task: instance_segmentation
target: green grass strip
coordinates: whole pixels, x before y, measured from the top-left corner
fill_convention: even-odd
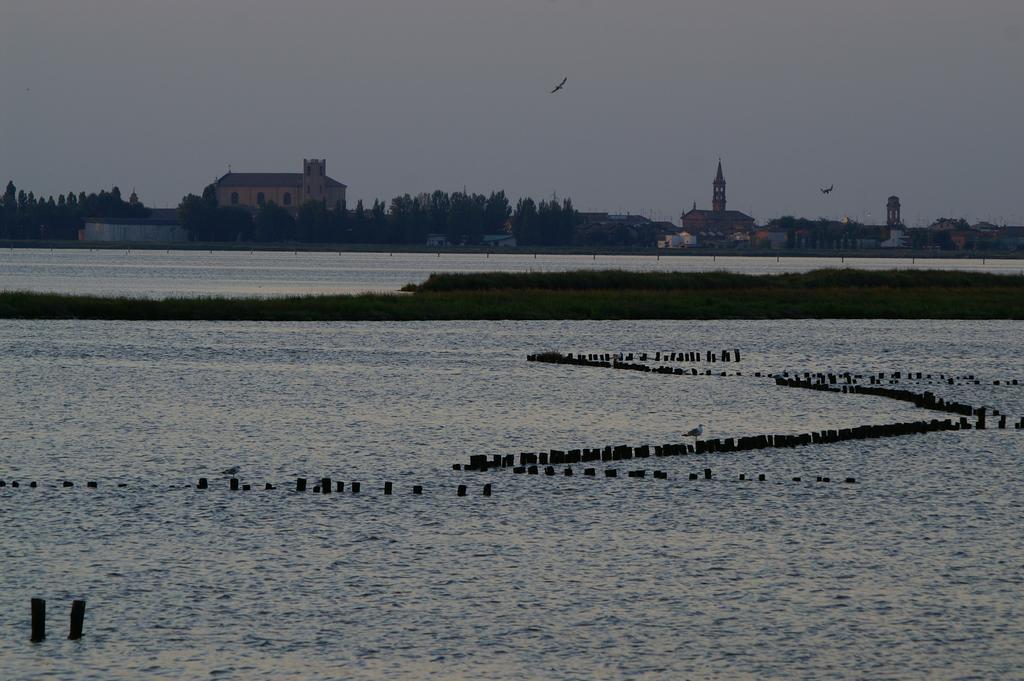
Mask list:
[[[635,273],[614,271],[558,273],[433,275],[410,293],[268,298],[175,298],[156,300],[16,292],[0,293],[0,319],[205,320],[324,321],[497,320],[718,319],[1024,319],[1024,276],[947,272],[825,270],[806,274],[753,276],[722,273]]]

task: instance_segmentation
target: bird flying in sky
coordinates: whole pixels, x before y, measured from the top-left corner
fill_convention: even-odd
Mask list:
[[[553,94],[563,89],[567,81],[567,77],[565,77],[554,89],[549,92]]]
[[[832,192],[834,188],[834,184],[826,188],[822,188],[821,191],[822,193],[827,195],[832,193]]]

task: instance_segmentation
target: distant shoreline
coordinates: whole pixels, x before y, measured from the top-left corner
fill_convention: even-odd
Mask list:
[[[227,299],[214,297],[160,299],[116,298],[21,292],[0,292],[0,319],[62,319],[202,321],[407,321],[474,320],[630,320],[653,319],[688,320],[733,319],[1024,319],[1024,276],[935,271],[872,271],[828,268],[802,274],[744,275],[721,272],[695,273],[637,273],[609,269],[554,273],[497,273],[432,275],[425,283],[406,287],[407,293]]]
[[[698,248],[680,249],[632,248],[530,247],[433,246],[405,244],[320,244],[298,243],[182,242],[164,243],[142,242],[22,241],[0,240],[0,249],[32,249],[93,250],[188,251],[325,252],[429,254],[553,255],[606,256],[717,257],[801,258],[902,259],[969,260],[1024,260],[1024,251],[925,251],[906,249],[864,249],[838,250],[804,249],[768,250],[760,249],[712,249]]]

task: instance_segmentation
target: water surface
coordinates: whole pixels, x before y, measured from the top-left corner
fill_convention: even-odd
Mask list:
[[[39,480],[41,489],[1,488],[0,658],[6,679],[339,678],[1013,678],[1024,665],[1022,610],[1024,431],[969,431],[781,450],[632,462],[619,468],[663,468],[670,480],[464,474],[450,469],[471,454],[678,441],[681,430],[702,421],[716,437],[919,419],[928,413],[891,400],[778,388],[753,372],[803,368],[975,373],[980,385],[919,387],[1024,415],[1024,387],[991,384],[1020,374],[1021,322],[776,321],[750,322],[163,323],[4,321],[0,326],[0,479]],[[742,377],[680,377],[525,363],[527,351],[742,348]],[[298,475],[362,481],[361,495],[294,495],[290,483]],[[49,600],[51,637],[40,645],[28,643],[29,598]],[[219,470],[238,464],[243,482],[280,484],[279,491],[230,494]],[[70,601],[88,599],[85,639],[65,641]],[[857,477],[857,485],[792,483],[792,476]],[[689,482],[686,474],[708,467],[716,471],[713,481]],[[768,482],[736,482],[739,473],[766,473]],[[210,491],[191,488],[198,476],[212,477]],[[393,497],[379,494],[385,479],[396,483]],[[479,495],[484,481],[494,484],[494,497]],[[459,483],[469,483],[470,496],[455,497]]]

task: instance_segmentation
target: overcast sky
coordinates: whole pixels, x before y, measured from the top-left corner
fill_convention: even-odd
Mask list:
[[[784,214],[883,221],[886,197],[899,194],[908,225],[943,215],[1024,224],[1024,0],[338,0],[0,0],[0,181],[45,194],[120,186],[126,194],[134,186],[147,205],[170,206],[231,168],[237,171],[300,171],[303,157],[326,157],[329,175],[349,185],[350,202],[437,189],[571,197],[579,209],[643,213],[674,220],[694,202],[709,209],[716,159],[723,158],[730,206],[763,221]],[[565,91],[547,94],[565,76]],[[827,198],[819,186],[837,186]]]

